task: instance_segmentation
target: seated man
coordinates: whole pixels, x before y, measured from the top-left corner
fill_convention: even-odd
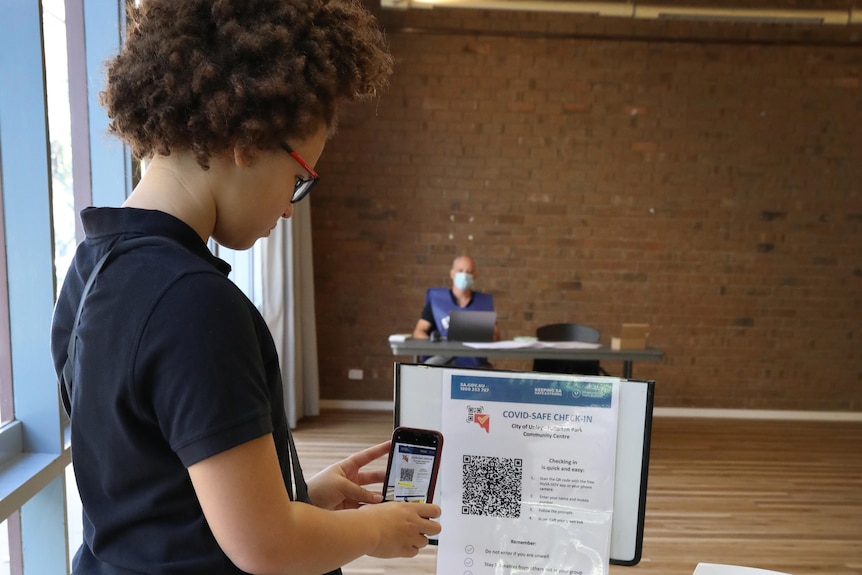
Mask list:
[[[427,290],[425,305],[412,334],[414,339],[428,339],[432,336],[446,338],[448,331],[450,311],[458,309],[481,311],[494,311],[492,295],[471,290],[476,277],[476,268],[474,260],[468,256],[461,256],[454,259],[450,274],[453,286],[451,289],[443,288],[431,288]],[[429,363],[443,363],[460,367],[491,367],[486,357],[469,357],[441,358],[435,356],[425,361]],[[495,326],[494,340],[499,340],[499,329]]]

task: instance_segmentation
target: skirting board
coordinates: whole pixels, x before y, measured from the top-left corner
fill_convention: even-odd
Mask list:
[[[355,400],[326,400],[320,399],[320,409],[338,410],[373,411],[382,411],[393,412],[393,401],[377,401]]]
[[[734,419],[786,420],[831,421],[851,421],[862,422],[862,412],[816,411],[788,410],[731,409],[703,408],[666,408],[654,407],[653,417],[717,418]]]
[[[833,421],[853,421],[862,422],[862,412],[811,411],[735,409],[697,408],[670,408],[654,407],[653,417],[713,418],[738,419]],[[320,408],[330,410],[383,411],[391,412],[394,407],[391,401],[339,400],[320,400]]]

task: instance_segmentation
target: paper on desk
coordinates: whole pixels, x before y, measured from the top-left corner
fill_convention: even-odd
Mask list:
[[[603,346],[599,343],[593,343],[569,341],[522,341],[504,340],[506,341],[486,342],[464,342],[463,345],[477,349],[525,349],[529,348],[538,349],[544,348],[551,349],[597,349]]]

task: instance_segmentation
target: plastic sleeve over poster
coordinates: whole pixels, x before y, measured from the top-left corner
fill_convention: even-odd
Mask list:
[[[442,431],[450,446],[441,463],[443,536],[439,544],[437,575],[468,572],[474,575],[503,575],[526,573],[562,575],[607,575],[612,521],[619,383],[615,381],[581,381],[571,377],[534,374],[491,375],[474,370],[451,370],[441,386]]]

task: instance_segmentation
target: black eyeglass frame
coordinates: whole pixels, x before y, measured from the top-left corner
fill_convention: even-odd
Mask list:
[[[317,172],[296,152],[286,143],[282,143],[281,148],[286,152],[310,174],[311,178],[304,178],[296,176],[294,192],[290,203],[297,203],[307,196],[320,178]]]

